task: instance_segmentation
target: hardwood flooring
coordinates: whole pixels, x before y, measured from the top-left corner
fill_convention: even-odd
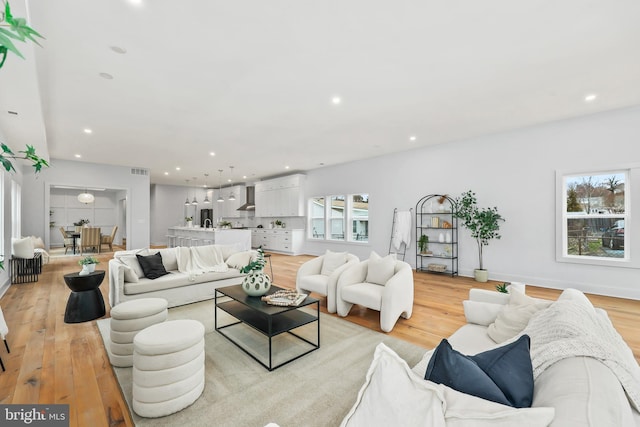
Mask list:
[[[0,354],[8,371],[0,373],[0,404],[17,403],[70,404],[70,426],[133,426],[131,418],[114,376],[95,321],[77,324],[65,324],[63,318],[69,291],[64,282],[63,275],[81,269],[77,264],[78,257],[53,258],[44,268],[38,282],[25,284],[12,285],[0,301],[9,329],[8,340],[11,350],[10,354],[0,345]],[[469,278],[453,278],[425,273],[415,273],[415,303],[412,319],[399,319],[391,335],[430,349],[464,324],[462,303],[471,287],[493,289],[494,283],[480,284]],[[632,349],[637,360],[640,361],[640,301],[588,295],[594,306],[606,309],[616,328]],[[273,264],[274,282],[283,287],[295,287],[295,278],[298,267],[312,256],[286,256],[274,254],[270,259]],[[379,313],[355,306],[346,319],[379,332]],[[527,286],[527,294],[537,297],[555,299],[560,291]],[[112,254],[100,254],[98,269],[108,270],[107,263]],[[101,287],[109,317],[107,277]]]

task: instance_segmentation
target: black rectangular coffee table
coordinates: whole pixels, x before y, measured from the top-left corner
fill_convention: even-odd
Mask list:
[[[298,306],[283,307],[268,304],[259,297],[248,296],[242,289],[241,285],[235,285],[215,289],[215,329],[251,357],[270,371],[280,367],[320,348],[320,327],[319,300],[309,296]],[[264,363],[251,353],[249,347],[230,336],[225,329],[240,324],[246,324],[268,338],[268,364]],[[310,349],[294,356],[274,366],[272,355],[272,339],[282,333],[287,333],[311,345]],[[317,325],[317,338],[315,343],[291,331],[314,321]],[[223,326],[218,326],[218,308],[239,320]],[[298,309],[315,304],[315,315]],[[271,294],[283,288],[272,285],[267,294]],[[219,298],[230,297],[225,299],[220,303]]]

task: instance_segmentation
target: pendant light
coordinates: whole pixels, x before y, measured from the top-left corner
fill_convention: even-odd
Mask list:
[[[224,198],[222,196],[221,186],[222,178],[222,174],[223,170],[221,169],[219,169],[220,176],[219,179],[219,196],[217,199],[218,202],[224,202]]]
[[[231,176],[229,182],[233,183],[233,171],[234,167],[232,166],[230,166],[230,174]],[[237,200],[236,199],[234,194],[231,190],[228,200],[233,201]]]
[[[205,173],[204,175],[205,177],[205,186],[204,184],[205,191],[205,198],[203,202],[205,204],[209,204],[210,202],[210,200],[208,198],[208,186],[207,182],[208,178],[209,175]]]
[[[184,180],[186,181],[187,187],[187,195],[185,203],[184,202],[185,206],[186,206],[190,205],[188,193],[189,184],[189,180],[188,179]]]
[[[196,191],[194,191],[194,197],[192,203],[191,201],[191,205],[196,206],[198,205],[198,202],[196,198]],[[194,185],[195,187],[196,178],[197,177],[193,177]],[[196,188],[197,190],[197,185]]]
[[[95,199],[93,195],[93,194],[87,192],[86,188],[84,192],[79,194],[77,198],[79,202],[86,204],[93,203]]]

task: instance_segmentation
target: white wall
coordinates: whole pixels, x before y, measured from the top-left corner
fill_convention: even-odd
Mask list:
[[[305,241],[305,253],[321,254],[328,248],[335,250],[348,250],[365,259],[372,249],[383,255],[388,252],[393,209],[408,210],[425,194],[444,193],[455,196],[469,189],[476,191],[480,206],[496,206],[507,221],[501,225],[502,240],[493,240],[485,250],[484,261],[492,279],[518,281],[554,288],[574,287],[589,292],[640,299],[640,273],[639,269],[559,263],[555,259],[556,184],[555,177],[556,170],[584,170],[621,167],[632,161],[640,162],[640,107],[563,121],[454,143],[445,144],[307,172],[307,197],[336,194],[370,193],[370,244],[342,244]],[[477,249],[467,230],[462,229],[459,250],[460,275],[471,276],[477,265]],[[415,232],[405,260],[415,265]],[[638,257],[640,253],[640,239],[635,239],[635,245],[628,249]],[[640,193],[634,191],[631,196],[640,198]]]
[[[130,167],[107,165],[52,159],[50,163],[50,168],[44,169],[38,176],[28,175],[24,177],[22,187],[23,200],[22,215],[23,222],[22,229],[22,235],[48,236],[49,226],[50,185],[67,185],[72,186],[85,185],[89,187],[104,188],[126,191],[127,195],[127,247],[138,248],[147,247],[149,243],[150,229],[149,221],[150,211],[150,183],[149,176],[132,174]]]

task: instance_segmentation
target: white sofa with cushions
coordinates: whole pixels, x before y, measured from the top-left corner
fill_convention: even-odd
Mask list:
[[[514,291],[506,294],[472,288],[469,301],[463,302],[467,323],[434,350],[428,351],[420,362],[411,369],[391,350],[380,344],[355,405],[343,421],[342,426],[381,426],[392,419],[396,425],[479,426],[625,427],[640,427],[640,369],[630,349],[615,330],[604,310],[594,308],[582,292],[572,289],[565,290],[557,301],[538,300]],[[493,372],[485,368],[491,386],[506,384],[505,396],[512,397],[510,388],[525,383],[530,387],[530,407],[497,403],[464,388],[477,386],[477,377],[466,368],[478,368],[487,354],[492,355]],[[442,373],[447,368],[457,388],[445,382],[424,380],[425,376],[432,378],[435,371]],[[529,379],[523,382],[520,374],[526,365],[528,361]],[[524,353],[522,343],[527,343]],[[526,351],[530,339],[530,351]]]
[[[189,248],[183,247],[160,249],[144,249],[114,252],[114,259],[109,260],[109,300],[111,308],[125,301],[141,298],[159,297],[168,300],[168,308],[214,298],[214,290],[219,287],[241,284],[245,274],[238,271],[257,256],[257,251],[238,251],[233,245],[208,245]],[[162,264],[159,272],[154,270],[159,261],[158,253]],[[150,271],[146,272],[141,263]]]

